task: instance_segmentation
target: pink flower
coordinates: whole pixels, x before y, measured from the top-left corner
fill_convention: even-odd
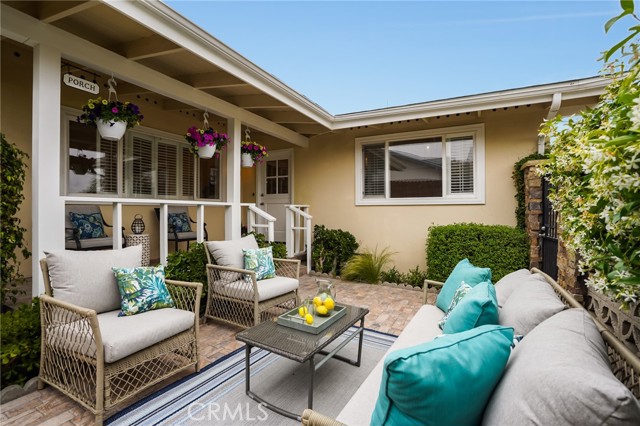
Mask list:
[[[112,113],[117,114],[119,111],[117,107],[113,107],[111,110]]]

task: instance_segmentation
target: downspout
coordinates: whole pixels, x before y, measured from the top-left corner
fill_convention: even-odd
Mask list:
[[[549,111],[547,115],[546,120],[551,120],[557,115],[561,105],[562,99],[562,92],[558,92],[553,94],[552,101]],[[538,154],[545,154],[545,136],[539,133],[538,138]]]

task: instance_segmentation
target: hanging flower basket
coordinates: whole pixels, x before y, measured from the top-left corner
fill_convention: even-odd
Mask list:
[[[96,126],[102,138],[108,140],[119,140],[124,134],[126,130],[140,124],[140,121],[144,118],[140,111],[138,106],[129,102],[112,101],[99,97],[95,99],[91,99],[82,107],[83,113],[77,117],[77,122],[89,125]]]
[[[185,138],[190,144],[192,152],[202,158],[212,158],[215,153],[216,158],[219,157],[219,152],[223,149],[225,149],[230,140],[226,133],[219,133],[210,127],[206,129],[199,129],[194,126],[188,129]],[[218,153],[215,152],[217,148]]]
[[[260,163],[268,156],[266,147],[258,143],[248,140],[241,143],[241,147],[242,167],[253,167],[256,163]]]

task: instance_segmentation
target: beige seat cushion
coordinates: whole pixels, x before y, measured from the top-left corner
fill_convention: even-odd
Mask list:
[[[142,246],[133,246],[122,249],[94,251],[63,251],[45,252],[54,298],[86,308],[92,309],[99,313],[120,309],[120,295],[112,267],[141,267]]]
[[[103,238],[98,238],[84,239],[80,240],[82,249],[102,248],[108,246],[113,246],[113,241],[112,237],[105,237]],[[75,240],[67,240],[65,243],[65,248],[73,250],[77,249],[77,245]]]
[[[259,294],[258,301],[262,302],[296,290],[299,286],[299,281],[295,279],[286,277],[277,276],[273,278],[257,281],[258,293]],[[229,297],[240,299],[254,301],[253,286],[251,280],[239,280],[234,282],[222,285],[218,285],[214,286],[214,291],[219,294]]]
[[[337,420],[349,425],[369,425],[376,403],[382,379],[385,355],[374,368],[337,417]],[[394,343],[387,352],[388,354],[396,350],[410,347],[433,340],[437,336],[443,333],[437,325],[444,315],[443,311],[433,305],[424,305],[418,311]]]

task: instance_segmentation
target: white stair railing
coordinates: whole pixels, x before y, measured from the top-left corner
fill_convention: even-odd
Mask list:
[[[275,238],[274,234],[274,226],[276,218],[265,211],[258,208],[255,204],[247,203],[243,203],[240,205],[247,207],[247,228],[248,232],[258,232],[262,233],[266,230],[267,241],[273,242]],[[259,218],[263,219],[267,223],[259,223]]]
[[[285,212],[286,240],[287,256],[294,257],[306,253],[307,274],[311,267],[311,257],[312,249],[311,245],[312,233],[311,224],[312,216],[308,213],[310,205],[285,205]]]

